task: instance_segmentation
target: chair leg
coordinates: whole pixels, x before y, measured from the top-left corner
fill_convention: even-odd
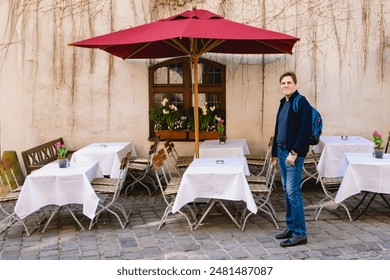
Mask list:
[[[171,211],[171,207],[168,205],[165,209],[165,210],[161,219],[158,227],[157,230],[160,230],[163,225],[165,224],[170,211]]]
[[[269,216],[274,224],[276,228],[276,229],[280,229],[280,228],[274,215],[276,216],[276,214],[274,214],[272,210],[274,208],[268,203],[266,203],[261,206],[258,207],[258,210],[261,211]],[[242,224],[241,229],[244,230],[245,228],[246,223],[248,219],[248,218],[254,213],[250,212],[245,216],[245,218]]]
[[[94,217],[91,221],[89,226],[89,230],[91,230],[93,226],[97,223],[99,216],[105,211],[109,212],[117,218],[120,224],[122,229],[124,229],[129,222],[129,216],[130,216],[132,212],[127,213],[123,205],[115,201],[105,205],[99,204],[99,207],[102,207],[96,213]],[[114,207],[119,210],[122,214],[124,218],[124,222],[122,222],[122,220],[118,214],[109,207]]]
[[[120,224],[122,229],[124,229],[128,223],[129,221],[128,222],[128,217],[126,213],[124,214],[122,213],[125,219],[125,223],[124,221],[123,223],[119,215],[114,211],[108,208],[109,209],[104,209],[108,212],[109,212],[115,216],[118,220]]]
[[[304,179],[301,183],[300,188],[302,188],[303,184],[307,181],[311,179],[316,179],[316,177],[318,182],[318,173],[316,172],[313,174],[307,171],[305,167],[303,165],[303,171],[307,174],[307,178]]]
[[[134,181],[128,185],[126,186],[125,191],[125,196],[127,196],[129,188],[131,193],[132,192],[134,188],[137,183],[141,184],[148,192],[150,197],[152,196],[152,194],[148,186],[142,182],[146,177],[148,175],[145,173],[139,176],[138,177],[134,175],[130,172],[127,172]],[[153,187],[156,188],[155,182],[153,180]]]
[[[193,223],[191,223],[190,219],[188,217],[184,212],[180,211],[178,211],[179,213],[185,217],[189,226],[192,231],[193,229]]]
[[[197,221],[196,215],[192,208],[187,204],[186,206],[189,210],[192,217],[194,221],[195,224]],[[195,207],[196,209],[196,206]]]
[[[23,220],[17,217],[15,213],[13,219],[13,220],[18,221],[20,221],[22,224],[24,228],[27,235],[28,236],[30,236],[38,227],[38,226],[34,221],[33,223],[33,227],[30,231],[27,225],[27,222],[28,218],[25,219],[27,220]]]
[[[125,222],[126,223],[122,223],[119,217],[120,216],[115,213],[113,213],[118,219],[122,227],[123,230],[125,227],[129,222],[129,218],[132,212],[130,210],[128,214],[126,211],[126,210],[122,204],[118,202],[114,202],[113,205],[113,207],[116,207],[122,214],[124,218]],[[118,199],[120,199],[119,197]]]
[[[250,212],[245,216],[245,217],[242,223],[241,224],[241,230],[243,231],[245,230],[245,226],[247,221],[249,217],[250,216],[254,213]],[[246,213],[246,210],[245,211]]]
[[[158,227],[157,230],[160,230],[162,226],[166,223],[167,217],[168,219],[169,214],[173,214],[172,213],[173,202],[167,206],[165,210],[162,218],[161,219]],[[191,230],[193,230],[193,224],[185,213],[181,211],[179,211],[177,212],[184,216],[187,221],[188,224]],[[191,208],[190,211],[191,211],[191,215],[194,215],[194,213]]]
[[[334,200],[335,199],[331,199],[327,196],[321,200],[318,204],[314,212],[314,217],[316,221],[317,221],[323,208],[327,205],[326,202],[332,202],[336,204]],[[345,210],[350,221],[352,221],[352,219],[350,213],[348,209],[345,205],[344,203],[338,203],[336,209],[338,206],[342,206]]]

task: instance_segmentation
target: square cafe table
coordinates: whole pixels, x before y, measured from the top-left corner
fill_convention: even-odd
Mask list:
[[[245,139],[227,139],[225,144],[219,144],[219,140],[206,140],[200,145],[199,150],[199,157],[202,158],[230,157],[243,157],[249,153],[247,142]]]
[[[69,167],[65,168],[59,168],[58,162],[52,162],[37,170],[27,176],[15,207],[15,212],[18,217],[22,219],[45,206],[52,205],[58,206],[51,216],[48,220],[43,230],[44,231],[54,215],[58,213],[62,206],[66,206],[77,223],[82,228],[82,226],[69,207],[69,204],[79,204],[83,205],[83,214],[93,220],[98,205],[99,199],[92,187],[90,183],[95,177],[103,177],[98,161],[91,161],[89,162],[77,162],[71,163]]]
[[[131,142],[102,142],[100,143],[93,143],[88,145],[73,153],[71,160],[71,162],[90,161],[98,161],[104,176],[109,176],[112,178],[118,178],[119,176],[120,168],[119,170],[121,160],[131,149],[132,153],[132,156],[136,156],[136,152],[134,146]]]
[[[390,205],[382,194],[390,194],[390,154],[385,154],[381,160],[373,157],[372,153],[346,153],[339,173],[344,175],[343,179],[335,198],[335,202],[339,203],[351,196],[364,192],[368,193],[369,192],[374,194],[364,211],[359,215],[358,219],[367,209],[375,196],[379,194],[389,207],[390,209]],[[365,195],[355,208],[354,210],[361,204],[365,197]]]
[[[339,136],[320,136],[320,142],[313,148],[317,152],[321,152],[321,156],[318,165],[319,174],[323,177],[332,178],[338,177],[342,177],[342,174],[339,173],[340,168],[344,158],[344,153],[373,153],[374,143],[368,140],[363,137],[357,136],[348,136],[346,140],[344,140]]]
[[[172,213],[176,212],[186,204],[192,202],[198,198],[204,198],[211,199],[208,204],[207,208],[195,226],[195,230],[203,220],[214,205],[218,202],[223,208],[235,224],[241,229],[241,226],[227,209],[223,201],[225,200],[234,201],[242,201],[246,202],[247,209],[254,213],[257,213],[257,207],[245,176],[250,174],[247,165],[245,157],[227,157],[223,158],[203,158],[195,159],[189,166],[184,173],[182,178],[180,187],[172,209]]]

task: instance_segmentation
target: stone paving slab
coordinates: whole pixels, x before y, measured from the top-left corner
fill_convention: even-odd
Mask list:
[[[305,245],[287,248],[282,248],[274,237],[279,231],[265,215],[251,215],[243,232],[222,211],[221,207],[216,207],[197,230],[191,231],[184,217],[179,214],[171,215],[166,223],[159,232],[157,228],[165,206],[161,196],[157,193],[150,197],[144,189],[137,189],[124,199],[132,212],[129,223],[124,230],[112,215],[102,214],[97,225],[91,230],[80,230],[67,211],[62,212],[51,223],[44,234],[37,230],[28,238],[23,231],[23,227],[16,223],[0,234],[0,260],[71,260],[75,259],[86,260],[108,259],[161,260],[254,260],[258,259],[271,260],[292,260],[300,259],[323,260],[390,259],[390,211],[381,199],[375,200],[365,215],[358,220],[350,222],[343,208],[329,211],[323,210],[318,221],[314,221],[314,209],[310,207],[306,212],[308,243]],[[279,186],[272,194],[272,201],[278,216],[280,231],[285,229],[284,208],[284,194]],[[309,185],[302,188],[305,205],[315,205],[323,196],[322,190],[316,186]],[[347,208],[352,209],[361,196],[346,200]],[[84,219],[83,226],[88,227],[88,219]],[[82,214],[78,211],[80,218]]]

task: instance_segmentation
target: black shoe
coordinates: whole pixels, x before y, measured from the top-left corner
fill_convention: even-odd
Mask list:
[[[287,239],[291,237],[292,237],[292,233],[294,233],[290,230],[286,229],[285,232],[282,233],[275,236],[276,239]]]
[[[286,240],[281,242],[280,245],[282,247],[289,247],[298,245],[302,245],[307,243],[307,239],[306,237],[302,237],[294,236]]]

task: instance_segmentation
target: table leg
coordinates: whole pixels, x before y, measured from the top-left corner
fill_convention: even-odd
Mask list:
[[[195,231],[197,228],[201,223],[207,215],[211,209],[217,202],[221,205],[224,210],[228,215],[233,222],[237,225],[239,229],[241,229],[241,225],[238,222],[230,212],[227,208],[223,201],[215,199],[211,199],[213,200],[210,200],[206,209],[199,220],[196,224],[194,228]]]
[[[55,215],[58,214],[58,213],[60,210],[62,206],[57,206],[50,216],[44,227],[41,232],[42,233],[44,233],[49,224]]]
[[[63,206],[57,206],[50,216],[44,227],[41,232],[42,233],[44,233],[48,226],[50,222],[51,222],[55,215],[57,215],[61,210]],[[66,207],[70,213],[72,217],[76,222],[83,231],[85,229],[78,219],[77,218],[74,213],[70,208],[69,205],[66,205]]]
[[[368,192],[365,192],[364,196],[362,198],[359,202],[351,211],[352,212],[354,212],[363,202],[366,198],[368,194]]]
[[[373,200],[376,196],[378,193],[374,193],[374,194],[368,203],[365,208],[355,219],[356,220],[358,220],[366,211],[369,207]],[[354,210],[356,208],[355,206]]]
[[[240,229],[241,229],[241,225],[238,222],[233,216],[227,208],[223,202],[224,201],[218,201],[221,205],[222,207],[231,219],[238,227]]]
[[[208,213],[214,205],[217,202],[215,201],[217,200],[213,199],[208,202],[208,205],[205,211],[202,215],[201,217],[196,224],[194,228],[195,231],[199,225],[200,225],[203,220],[207,215]]]
[[[82,230],[83,230],[85,229],[78,219],[77,218],[74,213],[70,208],[68,204],[67,207],[67,208],[73,218]]]
[[[378,195],[380,195],[380,196],[387,205],[390,210],[390,204],[382,193]]]

